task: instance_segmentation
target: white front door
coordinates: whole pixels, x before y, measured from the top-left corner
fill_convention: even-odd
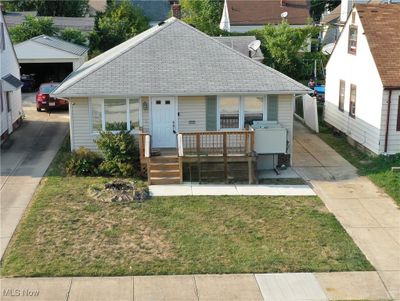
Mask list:
[[[174,132],[176,129],[176,116],[175,101],[176,101],[174,97],[153,97],[151,105],[152,116],[151,114],[152,122],[152,147],[165,148],[176,147],[176,135]]]

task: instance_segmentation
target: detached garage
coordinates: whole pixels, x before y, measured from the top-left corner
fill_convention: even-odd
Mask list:
[[[33,76],[36,89],[41,83],[48,82],[60,82],[85,62],[88,56],[88,48],[53,37],[42,35],[15,45],[15,50],[20,66],[20,72],[23,78],[26,76]]]

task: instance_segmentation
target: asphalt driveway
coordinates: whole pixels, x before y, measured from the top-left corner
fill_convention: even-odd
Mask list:
[[[23,107],[26,118],[20,128],[15,131],[1,148],[0,165],[1,174],[0,181],[0,207],[1,211],[0,246],[0,258],[2,258],[5,250],[22,216],[45,172],[60,147],[63,140],[68,130],[68,112],[62,111],[55,111],[50,114],[45,112],[37,112],[35,105],[34,94],[30,93],[28,94],[23,94]]]

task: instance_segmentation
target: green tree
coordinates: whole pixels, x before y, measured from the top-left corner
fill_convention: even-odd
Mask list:
[[[64,40],[66,41],[80,45],[86,45],[87,43],[87,38],[85,34],[79,30],[74,28],[66,28],[60,32],[59,37]]]
[[[319,22],[321,18],[323,12],[327,9],[331,11],[338,6],[341,2],[341,0],[311,0],[310,5],[310,14],[313,20],[317,22]]]
[[[101,53],[117,45],[142,32],[149,28],[149,22],[140,9],[136,7],[128,0],[125,0],[116,4],[114,3],[109,3],[105,12],[103,13],[99,13],[96,17],[94,29],[89,38],[91,53]]]
[[[51,17],[40,17],[26,16],[24,21],[20,24],[14,27],[9,30],[11,38],[14,43],[19,43],[29,39],[33,37],[38,36],[43,34],[51,36],[55,35],[57,33],[57,29],[54,25]]]
[[[218,35],[223,32],[219,29],[219,24],[221,19],[223,8],[223,1],[217,0],[181,0],[182,20],[187,23],[192,25],[201,31],[209,35]]]
[[[302,28],[293,28],[285,21],[276,26],[272,25],[267,25],[263,28],[254,32],[257,37],[262,43],[262,48],[265,58],[264,63],[285,74],[296,79],[304,79],[302,78],[309,75],[304,74],[302,55],[302,51],[307,45],[308,41],[318,33],[319,29],[316,27],[310,25]]]
[[[23,0],[5,1],[5,6],[6,10],[13,11],[37,11],[38,16],[54,16],[77,17],[82,17],[87,13],[88,9],[88,0],[29,0],[31,1]]]

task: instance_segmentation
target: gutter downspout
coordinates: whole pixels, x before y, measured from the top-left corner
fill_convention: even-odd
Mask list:
[[[388,145],[389,128],[390,116],[391,103],[392,89],[388,89],[389,93],[388,102],[387,114],[386,127],[385,140],[384,151],[385,155],[387,153]]]

